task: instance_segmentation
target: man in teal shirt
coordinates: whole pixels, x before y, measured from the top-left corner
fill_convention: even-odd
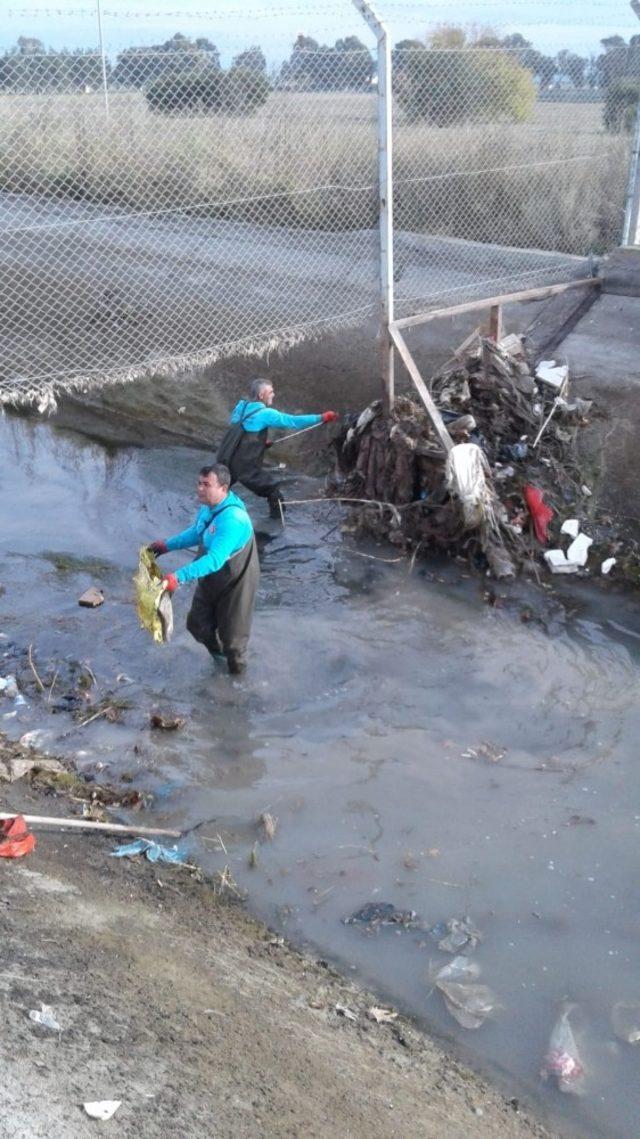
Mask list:
[[[334,410],[310,415],[290,415],[277,411],[272,405],[276,394],[270,381],[259,378],[252,381],[249,399],[239,400],[232,413],[229,428],[222,440],[218,452],[218,461],[226,464],[230,468],[232,485],[238,481],[258,496],[267,498],[272,517],[280,517],[282,498],[276,472],[264,470],[263,465],[265,450],[269,446],[268,437],[269,428],[296,430],[336,421],[338,417]]]
[[[215,464],[201,469],[198,479],[197,494],[201,506],[192,526],[175,536],[151,543],[150,548],[156,556],[194,546],[198,546],[198,555],[194,561],[163,577],[164,586],[172,594],[182,585],[195,581],[196,589],[186,623],[188,631],[214,655],[225,654],[231,674],[244,672],[252,618],[260,572],[253,527],[244,503],[230,489],[231,473],[223,464]]]

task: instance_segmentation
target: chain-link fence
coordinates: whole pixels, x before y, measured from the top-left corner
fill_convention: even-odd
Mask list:
[[[263,353],[330,330],[362,323],[379,311],[376,48],[372,35],[346,0],[323,15],[328,42],[292,34],[284,58],[268,60],[258,43],[265,42],[276,12],[234,14],[246,47],[223,58],[216,44],[220,20],[210,13],[211,36],[178,34],[158,43],[131,30],[130,42],[117,48],[109,37],[126,34],[126,23],[105,12],[103,50],[47,50],[40,40],[18,34],[23,18],[15,12],[16,40],[0,59],[0,401],[49,400],[56,390],[199,366],[240,352]],[[396,315],[585,274],[585,258],[617,245],[622,229],[630,140],[637,101],[635,52],[628,46],[592,81],[555,86],[537,72],[523,47],[450,30],[416,40],[398,40],[383,0],[393,44]]]

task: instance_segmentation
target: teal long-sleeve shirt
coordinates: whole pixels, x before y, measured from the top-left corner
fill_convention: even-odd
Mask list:
[[[248,432],[258,432],[266,428],[294,429],[314,426],[322,421],[322,416],[318,414],[306,415],[289,415],[267,407],[260,401],[241,400],[236,405],[232,413],[230,422],[234,424],[242,421],[243,429]]]
[[[245,547],[253,536],[253,527],[244,503],[234,492],[230,492],[223,502],[215,507],[205,506],[201,507],[192,526],[180,533],[165,540],[168,551],[176,551],[196,545],[204,547],[204,554],[189,564],[177,570],[175,576],[181,585],[220,570],[232,556]]]

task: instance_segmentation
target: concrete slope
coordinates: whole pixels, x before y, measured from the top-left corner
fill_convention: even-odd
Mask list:
[[[582,452],[587,474],[585,481],[595,489],[599,504],[626,523],[630,534],[640,532],[640,486],[638,476],[638,455],[640,448],[640,297],[604,293],[559,347],[555,356],[569,363],[572,393],[595,401],[590,428],[583,436]]]

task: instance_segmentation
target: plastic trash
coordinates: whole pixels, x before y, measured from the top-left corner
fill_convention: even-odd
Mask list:
[[[30,1010],[29,1015],[30,1020],[39,1025],[52,1031],[61,1032],[62,1028],[58,1022],[51,1007],[43,1003],[40,1010]]]
[[[438,942],[438,948],[445,952],[457,955],[462,949],[473,950],[482,938],[481,934],[475,927],[470,917],[466,916],[461,919],[453,918],[449,919],[445,922],[438,923],[429,929],[429,935]]]
[[[512,460],[516,461],[523,460],[528,457],[528,446],[527,442],[521,441],[511,444],[503,444],[500,448],[499,456],[501,460],[506,461]]]
[[[612,1028],[617,1038],[632,1045],[640,1041],[640,1002],[632,1003],[618,1002],[613,1007],[611,1015]]]
[[[415,911],[405,911],[399,910],[390,903],[369,903],[343,920],[344,924],[363,924],[372,926],[389,925],[401,925],[407,927],[414,925],[416,921],[417,915]]]
[[[601,573],[604,575],[608,575],[615,564],[616,564],[617,560],[615,557],[611,557],[604,560],[601,564]]]
[[[570,545],[567,551],[567,561],[582,567],[586,565],[589,549],[594,540],[583,533],[579,533]]]
[[[398,1013],[393,1010],[375,1006],[371,1006],[367,1011],[368,1018],[378,1024],[392,1023],[397,1019]]]
[[[11,699],[15,699],[18,695],[17,681],[14,675],[9,674],[5,677],[0,677],[0,692]]]
[[[489,465],[485,455],[476,443],[463,443],[452,446],[446,461],[446,483],[448,488],[461,502],[465,528],[472,529],[478,527],[489,520],[493,509],[493,498],[490,482],[491,475]]]
[[[0,759],[0,781],[13,782],[24,777],[32,771],[52,771],[58,773],[66,771],[63,765],[59,760],[53,758],[38,756],[10,756],[5,759]]]
[[[40,749],[41,751],[53,738],[53,733],[44,729],[35,729],[25,733],[20,737],[19,742],[20,746],[30,750]],[[59,769],[62,769],[61,764]]]
[[[577,563],[568,561],[567,557],[562,549],[552,549],[544,552],[544,559],[552,573],[557,574],[573,574],[578,572],[580,567]]]
[[[568,365],[557,365],[555,360],[545,360],[538,363],[535,374],[537,380],[550,386],[558,392],[562,389],[568,377]]]
[[[480,974],[480,967],[477,962],[465,956],[459,955],[444,964],[440,963],[432,963],[429,968],[429,977],[432,983],[436,985],[440,982],[464,982],[476,980]]]
[[[579,1057],[576,1041],[569,1020],[569,1015],[576,1006],[570,1004],[565,1006],[552,1031],[540,1074],[543,1080],[555,1078],[560,1091],[565,1093],[582,1094],[584,1090],[584,1069]]]
[[[143,853],[149,862],[164,862],[182,865],[186,863],[185,853],[176,846],[170,848],[150,840],[141,838],[131,843],[122,845],[110,853],[113,857],[132,857]]]
[[[546,544],[548,540],[548,525],[553,516],[553,510],[543,502],[543,492],[538,488],[530,484],[524,486],[524,496],[526,504],[533,520],[536,537],[541,543]]]
[[[12,859],[22,857],[32,852],[36,844],[35,837],[28,831],[25,819],[21,814],[13,818],[4,820],[0,824],[0,857]]]
[[[350,1009],[348,1007],[338,1003],[334,1006],[337,1014],[343,1017],[348,1020],[355,1022],[358,1020],[357,1015]]]
[[[145,546],[140,549],[138,569],[133,579],[137,611],[141,626],[149,632],[156,643],[162,643],[169,640],[173,627],[172,605],[170,597],[161,587],[162,573],[152,552]]]
[[[91,1117],[102,1121],[106,1121],[112,1118],[121,1105],[121,1101],[104,1100],[106,1101],[99,1101],[85,1102],[83,1105],[85,1112]]]
[[[580,524],[578,519],[567,519],[562,524],[561,529],[561,533],[568,534],[573,540],[578,536],[580,528]]]
[[[494,995],[487,985],[474,983],[462,983],[446,981],[439,981],[436,986],[442,994],[448,1011],[461,1026],[467,1029],[472,1030],[479,1028],[487,1017],[494,1011],[496,1003]]]

